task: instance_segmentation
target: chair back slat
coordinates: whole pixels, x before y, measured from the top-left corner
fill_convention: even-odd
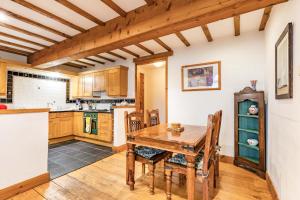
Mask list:
[[[125,115],[125,130],[126,134],[143,129],[144,128],[143,113],[141,112],[136,111],[131,113],[128,113],[126,110]]]
[[[214,114],[215,122],[216,123],[215,126],[214,132],[215,137],[214,141],[215,141],[214,145],[217,146],[219,143],[219,139],[221,126],[222,120],[222,110],[220,110]]]
[[[154,110],[150,110],[152,111],[147,110],[147,125],[148,127],[155,126],[159,124],[160,124],[159,111],[160,110],[156,109]]]
[[[214,115],[210,115],[208,116],[207,129],[205,144],[204,151],[203,163],[203,167],[202,169],[204,173],[207,173],[209,168],[209,163],[210,159],[212,156],[214,151],[215,135],[214,136],[215,130],[214,132],[216,122],[215,119]]]

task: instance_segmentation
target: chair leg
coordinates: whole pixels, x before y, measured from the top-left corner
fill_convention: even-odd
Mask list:
[[[126,153],[126,184],[129,185],[129,176],[128,163],[128,153]]]
[[[219,166],[220,156],[218,153],[216,156],[216,168],[215,172],[217,177],[219,177]]]
[[[149,164],[148,166],[149,170],[150,182],[150,194],[152,194],[153,196],[154,192],[154,187],[155,173],[155,165]]]
[[[208,178],[204,178],[203,181],[203,186],[202,184],[203,190],[203,196],[202,200],[209,200],[209,183]]]
[[[171,200],[171,196],[172,180],[172,171],[171,169],[167,169],[165,170],[166,176],[166,188],[167,200]]]
[[[217,177],[219,177],[219,154],[216,154],[215,156],[214,171],[214,181],[213,179],[214,183],[214,188],[216,188],[217,184]]]
[[[145,165],[146,164],[142,163],[142,175],[145,175]]]

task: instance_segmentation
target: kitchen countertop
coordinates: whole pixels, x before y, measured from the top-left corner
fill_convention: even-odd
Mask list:
[[[54,113],[67,112],[86,112],[101,113],[113,113],[113,110],[103,110],[105,109],[101,110],[77,110],[73,109],[75,110],[50,110],[50,113]]]
[[[48,112],[51,110],[47,108],[32,108],[30,109],[12,109],[4,110],[0,110],[0,114],[17,114],[32,113],[37,113]]]

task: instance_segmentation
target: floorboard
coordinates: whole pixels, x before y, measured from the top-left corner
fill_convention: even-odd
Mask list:
[[[155,188],[155,195],[150,195],[148,187],[148,182],[147,175],[142,176],[141,164],[136,163],[136,182],[134,191],[130,191],[128,187],[125,183],[125,151],[109,157],[60,177],[53,180],[50,183],[44,184],[24,193],[17,195],[9,200],[38,200],[42,199],[53,200],[115,200],[115,199],[122,200],[155,200],[166,199],[165,190],[165,183],[163,177],[163,169],[161,165],[157,168]],[[268,189],[266,181],[258,177],[252,173],[228,163],[220,163],[220,176],[217,189],[213,191],[212,196],[214,200],[273,200]],[[173,187],[173,200],[181,200],[186,199],[186,195],[185,186],[178,186],[178,176],[174,175],[173,178],[174,182]],[[197,191],[196,196],[197,200],[201,200],[201,183],[197,181],[196,185]]]

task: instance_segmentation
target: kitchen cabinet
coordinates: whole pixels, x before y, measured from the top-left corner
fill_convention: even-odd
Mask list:
[[[52,139],[64,137],[73,135],[73,113],[71,112],[62,112],[60,113],[50,113],[49,116],[49,139]]]
[[[107,73],[108,73],[107,78],[107,95],[112,97],[116,97],[120,96],[125,97],[127,96],[128,86],[128,68],[126,67],[120,66],[120,67],[108,70]]]
[[[93,75],[93,91],[100,92],[106,91],[106,73],[108,72],[104,71],[99,71],[101,72],[95,72]]]
[[[73,127],[74,135],[79,136],[83,136],[83,112],[75,112],[74,114]]]
[[[113,115],[109,113],[99,113],[98,116],[98,135],[100,140],[106,142],[111,143],[113,139],[113,121],[112,117]]]
[[[6,63],[1,63],[0,61],[0,96],[6,96],[7,90],[7,67]]]
[[[76,99],[78,97],[79,83],[79,77],[77,76],[75,76],[71,78],[70,83],[70,89],[71,87],[70,95],[70,99]]]
[[[87,74],[83,76],[83,96],[86,97],[92,97],[93,95],[93,74]]]

